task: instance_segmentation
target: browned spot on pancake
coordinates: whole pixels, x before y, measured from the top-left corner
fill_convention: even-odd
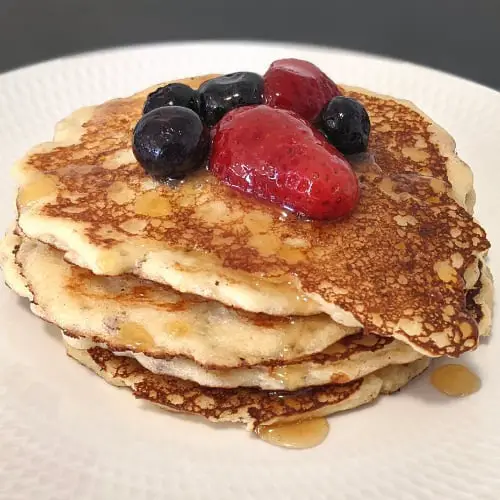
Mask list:
[[[67,336],[71,338],[76,339],[82,338],[82,336],[73,332],[66,330],[63,331],[63,332],[65,336]]]
[[[362,332],[345,337],[329,348],[324,351],[302,358],[301,361],[309,361],[317,363],[328,363],[344,360],[352,357],[353,355],[365,352],[375,352],[394,342],[392,339],[371,334],[365,334]]]
[[[104,371],[111,373],[113,377],[127,378],[135,374],[141,374],[145,372],[145,369],[138,363],[136,361],[129,358],[119,358],[109,351],[109,350],[98,347],[91,347],[88,351],[95,363]]]
[[[348,376],[344,374],[333,374],[330,380],[331,383],[336,384],[345,384],[351,381],[351,378]]]
[[[55,176],[59,189],[57,202],[43,205],[42,215],[86,224],[85,236],[101,249],[117,247],[124,242],[138,248],[177,249],[207,258],[215,271],[233,270],[262,279],[280,278],[298,281],[305,293],[316,294],[350,312],[370,331],[387,336],[395,336],[434,355],[457,356],[477,345],[477,327],[465,305],[463,272],[478,254],[489,248],[484,232],[466,211],[457,205],[447,194],[446,160],[430,140],[429,123],[419,113],[395,101],[348,92],[365,104],[373,123],[369,154],[378,167],[360,173],[361,195],[359,204],[352,216],[342,221],[310,222],[291,216],[283,217],[280,208],[265,205],[225,187],[206,171],[200,171],[175,188],[153,184],[138,164],[132,161],[110,167],[113,159],[130,150],[131,130],[141,114],[145,94],[111,101],[96,108],[79,143],[30,156],[25,169]],[[168,201],[154,225],[149,222],[138,236],[124,230],[131,219],[151,222],[151,216],[137,213],[135,200],[114,202],[107,194],[119,181],[121,188],[134,193],[137,198],[154,189],[154,198]],[[211,218],[195,216],[203,207],[215,202],[231,215],[215,222]],[[255,213],[265,213],[265,234],[259,235]],[[446,305],[452,305],[455,313],[445,321],[442,312]],[[288,241],[301,241],[301,247],[290,252]],[[458,254],[463,265],[455,270],[452,265]],[[444,332],[437,343],[434,332]],[[411,318],[405,313],[408,309],[414,311]],[[190,81],[196,86],[202,79]]]
[[[234,413],[245,406],[257,425],[275,418],[285,418],[299,413],[310,412],[329,405],[337,404],[346,399],[360,387],[362,381],[355,381],[342,386],[333,385],[316,387],[306,390],[281,393],[248,388],[239,388],[235,390],[202,387],[192,383],[178,379],[164,378],[152,380],[146,380],[136,385],[134,393],[137,397],[147,399],[153,402],[179,411],[200,414],[207,418],[218,419],[226,412]],[[197,401],[201,391],[205,397],[211,398],[213,402],[210,407],[200,405]],[[173,402],[170,396],[172,392],[182,395],[182,400]]]
[[[103,299],[116,301],[124,306],[135,304],[145,304],[171,312],[187,310],[191,306],[207,301],[201,297],[190,294],[180,294],[168,286],[152,282],[129,275],[109,277],[105,276],[97,276],[85,269],[75,266],[71,266],[71,276],[66,280],[65,288],[71,294],[91,300]],[[165,300],[171,294],[171,302]]]
[[[286,317],[272,316],[267,314],[261,313],[251,313],[246,311],[236,310],[238,314],[242,315],[244,317],[253,323],[256,327],[273,328],[279,328],[280,326],[294,321],[293,317]]]
[[[91,347],[88,351],[95,363],[103,370],[105,370],[107,362],[112,361],[115,357],[112,352],[106,349],[99,347]]]

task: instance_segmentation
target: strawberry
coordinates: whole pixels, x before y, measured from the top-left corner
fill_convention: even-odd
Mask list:
[[[344,156],[327,142],[325,138],[307,122],[291,111],[273,108],[265,105],[234,109],[224,116],[218,124],[214,136],[210,161],[210,170],[225,184],[254,197],[274,203],[312,219],[331,219],[345,216],[353,210],[359,197],[359,188],[356,176]]]
[[[294,111],[307,120],[311,122],[316,119],[324,106],[334,97],[342,94],[334,82],[314,64],[303,60],[295,59],[282,59],[273,62],[264,76],[264,93],[265,103],[271,106]]]

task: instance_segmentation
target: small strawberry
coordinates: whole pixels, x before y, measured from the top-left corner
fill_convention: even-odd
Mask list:
[[[303,60],[295,59],[282,59],[273,62],[264,76],[264,93],[265,103],[271,106],[294,111],[307,120],[311,122],[316,119],[324,106],[334,97],[342,94],[334,82],[314,64]]]
[[[312,219],[330,219],[345,216],[353,210],[359,197],[359,188],[356,176],[344,156],[328,143],[326,139],[307,122],[292,112],[261,105],[235,109],[223,117],[217,126],[213,142],[209,168],[222,182],[253,197],[275,203]]]

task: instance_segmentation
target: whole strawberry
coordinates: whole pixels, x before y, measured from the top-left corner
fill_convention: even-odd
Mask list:
[[[335,83],[315,65],[307,61],[296,59],[282,59],[273,62],[264,76],[264,93],[265,103],[271,106],[294,111],[303,118],[311,122],[316,119],[323,108],[331,99],[342,94]]]
[[[333,219],[348,215],[354,208],[359,196],[359,187],[357,178],[346,159],[318,132],[296,114],[287,110],[272,108],[266,105],[235,109],[223,117],[217,126],[213,140],[210,169],[222,182],[253,197],[275,203],[312,219]]]

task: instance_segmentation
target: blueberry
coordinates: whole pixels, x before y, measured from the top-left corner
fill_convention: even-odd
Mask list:
[[[202,166],[207,156],[209,144],[209,132],[195,112],[187,108],[176,106],[169,106],[155,109],[144,115],[135,126],[132,145],[134,154],[137,160],[148,174],[157,180],[164,181],[170,179],[182,179],[189,173]]]
[[[188,108],[198,113],[199,109],[199,100],[197,91],[186,85],[181,83],[171,83],[159,88],[155,91],[149,94],[144,105],[143,114],[145,114],[157,108],[165,106],[179,106]]]
[[[344,154],[351,154],[363,152],[367,150],[370,130],[371,126],[368,114],[362,104],[358,101],[354,99],[342,96],[337,96],[330,101],[323,109],[320,115],[320,121],[319,125],[331,144]]]
[[[214,78],[203,83],[199,88],[200,102],[200,114],[207,125],[211,126],[218,122],[226,113],[232,109],[243,106],[262,104],[264,99],[264,82],[262,77],[256,73],[246,72],[237,72]]]

